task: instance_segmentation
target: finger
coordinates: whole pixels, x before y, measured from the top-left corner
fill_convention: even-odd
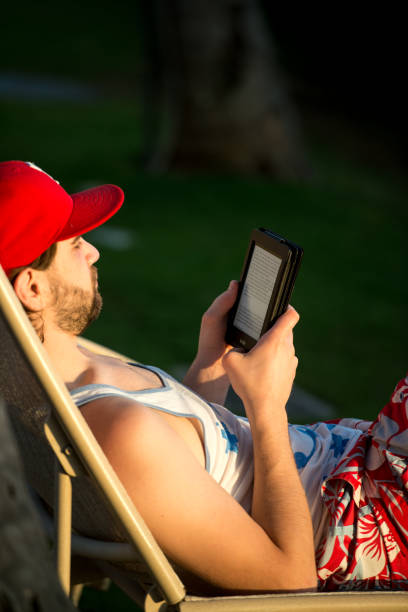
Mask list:
[[[272,329],[280,329],[281,333],[285,333],[285,331],[291,331],[299,321],[300,317],[296,310],[291,306],[289,305],[287,309],[277,320]]]
[[[213,302],[208,309],[206,313],[212,314],[217,312],[220,313],[225,313],[229,311],[233,305],[236,299],[238,288],[239,283],[233,279],[229,284],[227,290],[220,294]]]
[[[226,291],[227,294],[231,294],[236,296],[238,290],[239,284],[240,283],[236,280],[231,280]]]
[[[283,313],[266,333],[262,335],[253,349],[258,348],[266,343],[273,342],[277,336],[289,343],[293,343],[293,329],[300,317],[293,307],[289,306],[287,310]]]
[[[245,352],[246,351],[242,348],[237,347],[233,347],[227,352],[229,353],[233,353],[231,352],[238,353],[244,354]]]
[[[223,362],[225,360],[230,363],[237,359],[241,359],[245,352],[243,349],[237,347],[233,347],[225,353],[223,358]]]
[[[225,293],[224,293],[228,298],[229,303],[230,302],[231,306],[233,305],[236,299],[238,292],[239,282],[235,280],[231,280]]]
[[[283,335],[283,340],[284,340],[286,344],[291,345],[293,346],[294,342],[293,330],[292,332],[291,328],[287,333]]]

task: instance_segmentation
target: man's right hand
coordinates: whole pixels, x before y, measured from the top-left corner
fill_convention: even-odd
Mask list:
[[[243,401],[250,419],[261,406],[269,406],[269,410],[284,408],[289,397],[295,375],[298,362],[293,345],[293,329],[299,319],[299,315],[293,307],[289,306],[287,310],[276,322],[270,330],[262,336],[255,346],[248,353],[244,353],[234,348],[223,357],[223,364],[233,388]]]

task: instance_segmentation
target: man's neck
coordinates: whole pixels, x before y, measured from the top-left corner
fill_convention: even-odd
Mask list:
[[[45,334],[44,347],[50,357],[54,367],[67,385],[72,385],[79,379],[88,368],[90,364],[89,358],[79,349],[77,336],[55,329],[48,329]]]

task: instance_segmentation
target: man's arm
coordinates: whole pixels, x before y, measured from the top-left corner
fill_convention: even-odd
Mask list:
[[[265,531],[276,545],[280,553],[299,563],[305,563],[305,567],[311,568],[314,560],[313,531],[308,505],[295,463],[289,437],[287,416],[285,408],[292,386],[298,362],[293,345],[293,328],[300,318],[293,308],[289,307],[287,311],[280,317],[271,330],[260,339],[255,348],[248,353],[232,351],[224,357],[224,364],[235,391],[242,399],[251,427],[254,452],[254,487],[251,513],[254,519]]]
[[[232,348],[224,342],[228,313],[236,300],[238,288],[238,282],[232,280],[227,290],[217,297],[202,317],[198,348],[197,354],[183,381],[185,385],[189,387],[211,402],[223,404],[230,384],[222,360],[224,355]]]
[[[224,364],[247,408],[253,433],[255,466],[255,477],[252,516],[248,515],[240,505],[213,480],[191,450],[188,438],[181,429],[171,426],[160,413],[142,405],[113,398],[98,400],[84,407],[84,415],[107,456],[144,519],[167,555],[180,567],[209,584],[215,592],[255,592],[283,590],[315,589],[316,579],[311,521],[304,492],[299,479],[290,447],[285,416],[285,405],[297,366],[290,333],[298,315],[289,310],[256,347],[245,355],[233,351],[224,357]]]

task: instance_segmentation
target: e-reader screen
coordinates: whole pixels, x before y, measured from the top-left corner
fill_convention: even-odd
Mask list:
[[[259,246],[255,245],[242,290],[240,299],[233,323],[234,326],[256,340],[258,340],[260,336],[276,281],[282,263],[282,259]]]

